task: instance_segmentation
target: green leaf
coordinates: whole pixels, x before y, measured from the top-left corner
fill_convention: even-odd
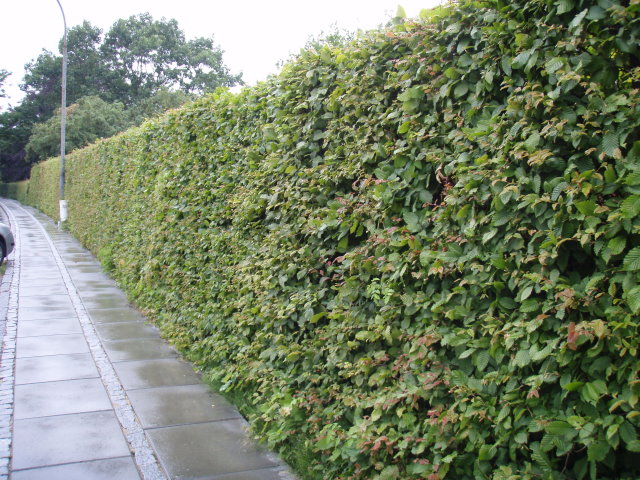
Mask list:
[[[422,250],[420,254],[420,264],[423,266],[428,266],[432,263],[433,259],[433,255],[431,251],[426,250]]]
[[[640,185],[640,171],[630,172],[625,178],[624,181],[625,185],[634,186]],[[606,180],[610,183],[611,183],[615,180],[615,176],[612,180]]]
[[[597,206],[597,205],[594,201],[590,200],[586,200],[584,201],[580,201],[575,203],[576,208],[584,215],[588,216],[593,215],[594,212]]]
[[[521,350],[516,353],[515,360],[516,365],[517,365],[522,368],[523,367],[527,366],[531,361],[530,355],[528,350]]]
[[[411,121],[406,121],[398,127],[398,131],[397,129],[398,134],[404,134],[408,132],[411,124]]]
[[[420,219],[419,215],[414,212],[406,212],[403,214],[403,218],[406,223],[408,230],[413,233],[417,232],[421,230]]]
[[[484,244],[486,243],[494,237],[498,231],[497,229],[493,229],[483,234],[482,239],[482,243]]]
[[[488,364],[490,360],[490,355],[488,351],[486,350],[480,350],[474,359],[474,362],[479,371],[484,371]]]
[[[623,264],[625,271],[636,271],[640,270],[640,247],[636,247],[628,252],[624,259]]]
[[[570,424],[565,421],[552,421],[546,426],[545,430],[550,433],[556,435],[569,435],[575,433],[576,430]]]
[[[588,12],[588,9],[583,9],[580,13],[576,15],[572,21],[570,23],[568,28],[573,29],[581,24],[586,16]]]
[[[600,148],[607,155],[616,158],[621,158],[621,154],[619,148],[620,146],[618,134],[610,132],[605,134],[602,140]]]
[[[526,65],[529,60],[531,56],[531,51],[527,50],[522,52],[514,58],[511,62],[511,67],[514,69],[521,69]]]
[[[545,65],[545,68],[549,73],[553,73],[562,68],[564,64],[564,60],[562,58],[558,57],[554,57],[547,61]]]
[[[640,214],[640,195],[631,195],[622,202],[620,206],[620,210],[624,218],[630,219],[634,218]]]
[[[556,2],[557,10],[557,14],[561,15],[570,11],[574,9],[574,4],[572,0],[559,0]]]
[[[315,314],[309,319],[310,323],[316,323],[321,319],[327,315],[327,312],[322,312]]]
[[[607,247],[613,255],[617,255],[621,253],[624,249],[626,245],[626,237],[618,236],[611,239],[608,243]]]
[[[453,93],[456,98],[458,98],[463,96],[467,94],[469,90],[469,84],[465,82],[461,82],[456,85],[456,86]]]
[[[460,73],[459,70],[453,67],[449,67],[443,72],[446,77],[452,80],[454,80],[460,77]]]
[[[635,314],[640,313],[640,286],[636,286],[627,292],[625,295],[627,303],[631,311]]]
[[[539,144],[541,139],[540,133],[536,131],[531,134],[525,142],[524,145],[528,152],[532,152],[535,151]]]
[[[628,451],[635,452],[640,452],[640,440],[634,440],[626,444],[626,448]]]
[[[586,15],[587,20],[600,20],[605,19],[607,15],[605,10],[599,6],[595,5],[591,7],[590,6],[587,16]]]
[[[560,182],[553,190],[551,194],[551,200],[553,201],[557,201],[560,195],[564,189],[568,186],[568,182]]]
[[[522,313],[527,313],[533,312],[539,309],[540,303],[538,300],[534,299],[528,299],[524,301],[523,301],[519,309]]]
[[[570,391],[574,391],[583,386],[584,382],[579,381],[576,381],[565,384],[562,388],[565,390]]]
[[[493,458],[497,452],[497,448],[495,446],[491,445],[487,445],[485,444],[480,447],[478,454],[478,459],[481,461],[485,461],[489,460]]]
[[[273,141],[277,140],[278,137],[276,131],[274,127],[270,125],[265,125],[262,130],[264,137],[266,141]]]
[[[588,460],[592,461],[599,462],[604,460],[610,450],[610,447],[608,443],[604,441],[597,441],[588,446],[587,452]]]
[[[619,429],[619,433],[620,437],[625,443],[629,444],[638,441],[636,429],[630,422],[625,420],[622,424]]]
[[[377,335],[373,332],[366,330],[361,330],[356,333],[355,337],[357,340],[364,341],[368,341],[370,342],[375,340]]]
[[[498,298],[498,302],[503,308],[511,310],[516,308],[517,305],[513,298],[509,297],[503,297],[505,296]]]
[[[512,72],[511,61],[510,57],[507,55],[503,55],[501,59],[501,66],[503,71],[507,76],[511,76]]]

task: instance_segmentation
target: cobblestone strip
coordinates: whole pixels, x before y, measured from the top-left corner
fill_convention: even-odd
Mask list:
[[[7,261],[7,267],[0,284],[0,338],[2,342],[0,354],[0,480],[8,479],[10,470],[12,434],[12,424],[14,405],[15,362],[18,308],[18,280],[20,268],[20,237],[15,218],[9,210],[0,205],[7,215],[10,221],[16,243],[12,261]]]
[[[132,452],[138,469],[144,480],[167,480],[167,476],[159,465],[145,433],[134,412],[122,385],[111,363],[104,350],[89,316],[61,257],[51,237],[39,220],[27,210],[16,203],[12,206],[23,211],[39,226],[51,248],[53,256],[57,264],[88,343],[91,353],[99,371],[102,381],[105,386],[124,434]]]

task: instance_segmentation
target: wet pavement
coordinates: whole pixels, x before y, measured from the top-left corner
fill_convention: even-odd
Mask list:
[[[68,233],[60,231],[49,218],[14,201],[2,199],[0,203],[0,217],[11,226],[16,238],[16,250],[10,255],[0,285],[0,335],[2,339],[0,362],[0,477],[17,480],[172,479],[270,480],[295,478],[277,456],[254,443],[246,433],[247,424],[234,407],[204,384],[198,374],[160,337],[156,328],[128,304],[126,297],[113,281],[102,272],[99,262]]]

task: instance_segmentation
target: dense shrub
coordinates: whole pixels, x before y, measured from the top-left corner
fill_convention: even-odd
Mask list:
[[[423,19],[372,34],[345,47],[328,46],[303,53],[277,77],[237,95],[222,92],[70,156],[68,178],[71,230],[97,253],[134,300],[162,325],[164,332],[223,390],[241,396],[255,431],[273,448],[307,453],[302,473],[310,478],[639,478],[638,350],[640,299],[640,115],[637,1],[468,1],[426,14]]]
[[[0,197],[4,197],[17,199],[21,201],[28,202],[29,200],[27,193],[29,182],[27,180],[23,181],[10,183],[0,183]]]

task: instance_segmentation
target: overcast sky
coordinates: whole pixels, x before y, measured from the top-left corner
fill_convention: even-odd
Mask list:
[[[233,73],[242,72],[247,83],[252,84],[277,71],[277,63],[300,50],[309,37],[331,29],[332,25],[351,30],[376,28],[395,14],[398,4],[402,5],[409,16],[417,16],[420,10],[438,5],[438,0],[210,0],[61,0],[69,28],[86,20],[105,31],[118,19],[149,11],[154,19],[175,18],[188,39],[214,36],[214,42],[225,51],[223,58]],[[22,96],[17,86],[22,80],[25,64],[37,57],[43,48],[58,53],[58,43],[63,34],[62,16],[56,0],[2,0],[2,15],[0,19],[0,67],[13,73],[5,83],[5,90],[10,96],[9,103],[16,106]],[[1,110],[7,107],[7,98],[0,101]]]

